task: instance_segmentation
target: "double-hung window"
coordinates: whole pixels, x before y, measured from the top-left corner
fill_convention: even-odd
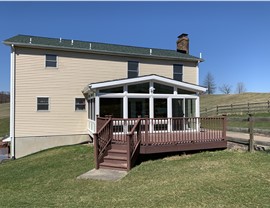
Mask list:
[[[75,98],[75,110],[78,111],[84,111],[85,109],[86,102],[85,104],[85,98]]]
[[[45,66],[48,67],[52,67],[56,68],[57,66],[57,55],[47,54],[46,53],[46,57]]]
[[[49,109],[49,97],[38,97],[37,100],[37,111],[48,111]]]
[[[139,71],[138,67],[139,63],[135,61],[128,61],[128,78],[133,78],[138,77]]]
[[[173,79],[179,81],[183,81],[183,65],[178,64],[174,64],[173,67]]]

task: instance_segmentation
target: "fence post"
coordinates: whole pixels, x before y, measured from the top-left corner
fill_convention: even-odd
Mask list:
[[[223,139],[226,139],[226,135],[227,125],[227,114],[224,114],[222,115],[224,120],[223,121],[223,130],[222,135]]]
[[[254,150],[254,119],[252,114],[249,114],[249,132],[250,136],[249,141],[249,152],[253,152]]]

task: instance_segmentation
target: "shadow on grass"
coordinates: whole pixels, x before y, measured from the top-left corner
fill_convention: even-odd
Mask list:
[[[139,165],[144,162],[148,161],[155,160],[163,159],[167,157],[178,156],[187,155],[191,155],[203,152],[211,152],[225,150],[224,148],[216,148],[218,149],[201,150],[196,150],[184,151],[170,152],[164,153],[146,154],[140,154],[136,162],[134,167],[138,166]]]

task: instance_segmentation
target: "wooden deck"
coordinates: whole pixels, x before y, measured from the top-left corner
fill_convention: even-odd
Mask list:
[[[163,132],[149,133],[147,141],[144,133],[142,133],[142,137],[140,145],[140,154],[148,154],[168,152],[182,151],[197,150],[214,149],[225,148],[227,147],[227,143],[226,139],[222,136],[223,131],[212,131],[210,132],[206,130],[199,132]],[[123,135],[114,135],[112,142],[116,144],[127,144],[126,138],[127,139],[126,135],[122,134]]]
[[[98,169],[100,163],[104,162],[103,158],[108,156],[108,150],[112,151],[113,145],[117,145],[126,156],[121,155],[122,162],[116,161],[129,171],[136,160],[138,154],[147,154],[194,150],[221,149],[227,148],[226,133],[226,118],[222,117],[218,117],[216,118],[170,118],[150,119],[146,118],[130,119],[101,118],[98,122],[99,130],[94,136],[96,166]],[[110,159],[115,157],[112,155]]]

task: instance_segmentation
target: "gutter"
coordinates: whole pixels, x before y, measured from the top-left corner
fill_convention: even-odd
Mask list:
[[[10,71],[10,132],[11,150],[10,149],[11,156],[14,160],[15,158],[15,48],[13,43],[11,46],[11,52]]]

